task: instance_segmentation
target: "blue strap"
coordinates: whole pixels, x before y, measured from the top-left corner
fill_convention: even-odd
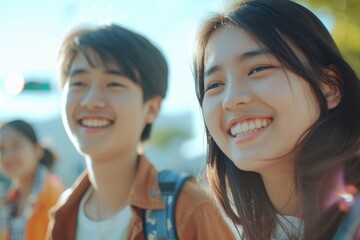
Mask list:
[[[356,233],[360,226],[360,196],[359,194],[355,200],[354,204],[351,209],[345,216],[345,217],[341,223],[333,239],[334,240],[336,240],[355,239]]]
[[[184,184],[190,177],[189,175],[183,174],[170,170],[164,170],[159,173],[158,178],[158,183],[162,194],[162,198],[165,205],[165,209],[146,210],[145,215],[144,228],[145,238],[148,239],[178,239],[176,228],[175,216],[176,204],[178,196],[179,195]]]

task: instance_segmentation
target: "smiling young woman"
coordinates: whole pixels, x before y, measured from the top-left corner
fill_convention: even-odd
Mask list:
[[[0,128],[0,169],[12,182],[10,187],[4,200],[6,205],[6,232],[5,239],[26,239],[31,240],[44,239],[47,229],[47,225],[49,221],[49,209],[54,206],[64,188],[60,178],[50,172],[55,160],[55,156],[48,149],[43,147],[39,142],[36,132],[30,124],[22,120],[14,120],[4,124]]]
[[[334,236],[344,216],[343,208],[338,206],[344,203],[343,193],[349,194],[353,200],[347,202],[347,211],[356,201],[356,195],[360,185],[360,161],[359,157],[360,141],[360,111],[353,111],[360,108],[360,82],[353,70],[343,58],[325,27],[316,16],[303,6],[287,0],[251,0],[238,3],[224,13],[215,16],[205,22],[199,33],[194,65],[197,96],[202,109],[208,139],[208,175],[210,184],[225,211],[235,224],[240,226],[239,235],[248,239],[287,239],[291,238],[318,239],[329,239]]]

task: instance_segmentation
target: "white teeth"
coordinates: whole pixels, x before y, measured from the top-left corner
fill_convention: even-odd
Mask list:
[[[233,136],[237,137],[246,135],[263,128],[267,127],[271,122],[271,120],[269,119],[250,119],[252,120],[245,121],[241,123],[238,123],[232,126],[230,131]]]
[[[247,132],[249,130],[249,126],[247,122],[243,122],[242,124],[242,128],[241,131],[243,132]]]
[[[257,128],[261,128],[262,126],[261,120],[260,119],[256,119],[255,122],[255,127]]]
[[[250,130],[254,130],[256,128],[255,123],[256,122],[251,121],[250,123],[249,121],[249,126]]]
[[[87,127],[91,127],[96,128],[105,127],[111,124],[112,123],[108,120],[104,119],[92,119],[86,118],[81,120],[81,124]]]
[[[261,121],[262,127],[266,127],[267,125],[267,119],[262,119]]]

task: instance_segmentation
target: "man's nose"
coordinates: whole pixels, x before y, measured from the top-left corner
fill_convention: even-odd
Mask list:
[[[97,87],[93,86],[95,87],[90,88],[88,92],[85,95],[81,102],[81,106],[86,108],[90,110],[94,110],[104,108],[106,105],[105,97],[101,90],[97,89]]]

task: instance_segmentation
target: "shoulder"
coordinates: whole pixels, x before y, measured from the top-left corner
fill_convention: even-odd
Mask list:
[[[184,224],[190,219],[202,214],[203,211],[208,211],[211,215],[214,211],[217,212],[215,201],[211,197],[209,193],[202,188],[194,181],[187,181],[184,186],[178,198],[176,208],[176,213],[181,219]]]
[[[188,181],[184,186],[179,196],[176,208],[176,217],[177,231],[180,239],[222,239],[225,235],[227,239],[233,239],[233,235],[216,205],[215,200],[214,201],[208,192],[207,192],[198,185],[192,181]]]
[[[58,198],[62,193],[65,189],[65,188],[60,178],[57,176],[53,174],[47,173],[45,177],[44,178],[44,186],[42,192],[41,192],[39,197],[40,199],[44,199],[51,204],[56,203],[56,202]]]
[[[46,178],[46,182],[49,187],[50,188],[58,192],[63,192],[65,188],[63,183],[60,177],[54,174],[48,174],[48,176]]]
[[[209,204],[214,204],[214,202],[209,193],[204,190],[195,180],[191,179],[185,183],[183,188],[180,194],[179,195],[178,204],[189,204],[193,206],[202,206],[200,205],[211,203]]]

